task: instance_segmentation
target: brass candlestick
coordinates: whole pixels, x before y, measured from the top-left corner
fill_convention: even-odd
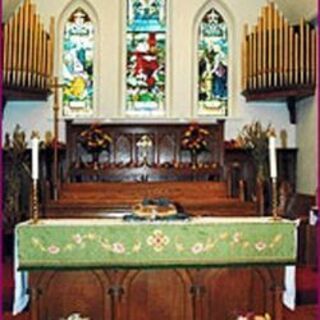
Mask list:
[[[278,216],[278,212],[277,197],[277,178],[272,178],[272,216],[273,220],[279,220],[282,218]]]
[[[39,219],[39,215],[38,198],[37,181],[36,179],[33,179],[32,190],[32,219],[33,223],[37,223]]]
[[[64,87],[63,83],[58,83],[58,77],[53,77],[51,87],[54,91],[54,104],[53,108],[54,122],[54,141],[53,166],[53,194],[54,200],[58,200],[58,151],[59,129],[59,89]]]

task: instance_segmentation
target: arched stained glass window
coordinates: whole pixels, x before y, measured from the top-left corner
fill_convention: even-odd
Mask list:
[[[94,67],[93,63],[94,41],[94,26],[89,16],[82,8],[78,8],[73,12],[64,26],[63,47],[63,80],[64,84],[63,95],[63,115],[70,117],[89,116],[93,114],[93,71]]]
[[[164,113],[166,73],[166,49],[166,0],[127,0],[127,15],[126,38],[127,53],[126,78],[126,113],[135,115],[160,115]]]
[[[206,13],[201,21],[199,28],[198,49],[198,114],[201,115],[226,116],[228,113],[228,39],[227,26],[222,16],[216,10],[212,9]]]

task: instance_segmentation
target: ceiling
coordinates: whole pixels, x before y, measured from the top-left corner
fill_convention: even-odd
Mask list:
[[[315,19],[317,12],[317,0],[273,0],[278,5],[279,9],[283,12],[285,17],[291,22],[289,23],[294,23],[298,22],[301,17],[305,17],[308,20]],[[11,16],[15,9],[23,0],[3,0],[3,21],[7,21],[7,19]],[[47,0],[41,0],[44,1],[49,1]]]

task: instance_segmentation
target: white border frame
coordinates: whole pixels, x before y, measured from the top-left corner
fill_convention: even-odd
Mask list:
[[[99,105],[100,89],[100,78],[98,70],[99,70],[100,54],[100,27],[99,22],[98,15],[93,5],[87,0],[70,0],[62,10],[59,16],[58,20],[56,33],[57,37],[57,49],[55,55],[55,61],[59,61],[58,62],[55,67],[55,74],[58,74],[59,84],[63,76],[62,70],[63,60],[63,39],[64,27],[67,20],[76,9],[80,7],[88,14],[94,26],[94,43],[93,74],[93,84],[94,88],[93,99],[93,112],[91,116],[63,116],[63,101],[62,94],[60,94],[60,100],[59,102],[61,106],[60,111],[60,118],[65,119],[81,119],[94,118],[99,116],[100,109]]]
[[[233,73],[234,70],[237,70],[235,64],[237,59],[231,59],[231,55],[234,57],[233,53],[236,53],[234,29],[235,27],[235,21],[231,11],[223,0],[214,0],[216,1],[209,0],[202,6],[196,15],[193,24],[192,51],[192,80],[191,78],[192,88],[191,92],[192,96],[191,98],[192,108],[192,118],[197,119],[227,119],[231,117],[233,113],[232,107],[231,106],[235,104],[235,96],[233,91],[236,86],[235,82],[237,78]],[[205,14],[212,9],[214,9],[219,12],[227,24],[228,40],[228,106],[227,104],[228,112],[228,116],[199,115],[198,110],[198,40],[198,31],[202,20]]]
[[[154,114],[150,113],[150,115],[144,114],[146,115],[139,114],[139,112],[136,114],[131,114],[126,111],[126,61],[127,57],[126,34],[126,27],[127,23],[126,19],[127,7],[127,0],[122,0],[120,11],[120,29],[120,48],[119,71],[120,76],[119,79],[119,96],[118,100],[119,102],[118,115],[120,119],[141,119],[151,121],[155,119],[165,119],[169,118],[172,114],[172,110],[171,85],[171,74],[172,70],[171,65],[172,58],[171,51],[171,21],[171,0],[166,0],[166,73],[165,92],[164,109],[163,113],[159,114]]]

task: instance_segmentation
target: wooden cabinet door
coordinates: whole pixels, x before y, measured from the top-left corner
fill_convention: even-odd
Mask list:
[[[34,315],[33,319],[42,320],[59,320],[66,319],[73,314],[78,314],[83,318],[94,320],[99,320],[110,319],[110,297],[107,289],[109,281],[106,276],[102,271],[47,271],[42,273],[38,278],[38,283],[32,283],[32,276],[34,279],[37,275],[31,275],[31,284],[39,293],[35,303],[32,307],[32,311]]]
[[[192,307],[190,291],[190,281],[185,270],[142,270],[129,273],[123,283],[124,293],[122,300],[122,309],[121,320],[179,320],[192,320]]]

